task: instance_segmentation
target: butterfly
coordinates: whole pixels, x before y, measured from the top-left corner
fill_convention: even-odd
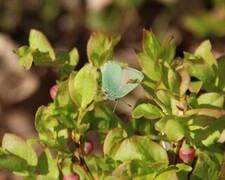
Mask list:
[[[118,62],[111,60],[107,62],[100,68],[102,77],[102,89],[108,100],[114,101],[118,101],[118,99],[123,97],[136,88],[143,79],[144,78],[143,74],[139,71],[135,69],[127,67],[123,68],[121,66]]]

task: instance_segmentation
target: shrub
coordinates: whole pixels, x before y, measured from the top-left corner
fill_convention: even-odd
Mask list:
[[[60,77],[57,81],[58,90],[53,101],[46,106],[42,105],[36,112],[35,121],[35,126],[39,135],[39,139],[29,139],[25,141],[15,135],[6,133],[3,138],[2,146],[0,150],[0,168],[9,170],[17,175],[31,178],[56,179],[61,179],[68,176],[83,179],[127,179],[131,178],[138,179],[180,179],[217,179],[222,176],[224,169],[222,165],[224,160],[223,156],[224,150],[222,145],[224,133],[225,118],[224,113],[225,75],[225,58],[216,59],[212,53],[210,41],[205,41],[192,53],[184,52],[184,57],[175,57],[176,47],[172,36],[168,37],[162,44],[151,31],[143,30],[142,50],[136,52],[145,79],[140,82],[126,82],[130,83],[140,83],[146,94],[146,99],[140,99],[132,113],[132,117],[127,123],[118,117],[104,102],[106,97],[101,88],[101,74],[99,70],[107,61],[113,59],[114,46],[119,42],[121,36],[117,35],[110,37],[98,32],[92,34],[87,46],[88,63],[79,70],[75,70],[79,57],[77,49],[73,49],[69,52],[55,52],[45,36],[37,30],[30,30],[29,45],[18,48],[14,52],[20,56],[19,64],[28,70],[32,65],[49,67],[58,69]],[[102,146],[103,155],[84,153],[83,148],[89,131],[95,132]],[[195,149],[195,161],[183,163],[179,159],[179,152],[184,140]],[[32,147],[32,143],[39,143],[44,146],[44,151],[38,156]]]

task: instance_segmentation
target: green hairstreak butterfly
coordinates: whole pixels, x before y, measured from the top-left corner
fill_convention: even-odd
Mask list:
[[[123,68],[122,68],[120,64],[115,61],[108,61],[108,62],[104,64],[101,68],[102,82],[102,89],[105,94],[109,100],[116,101],[120,98],[124,97],[126,95],[139,85],[139,81],[140,83],[144,78],[143,74],[139,71],[135,69],[127,67]]]

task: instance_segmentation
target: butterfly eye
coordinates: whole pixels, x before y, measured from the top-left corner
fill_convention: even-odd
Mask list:
[[[102,90],[105,95],[109,94],[107,91],[103,89],[104,90]]]

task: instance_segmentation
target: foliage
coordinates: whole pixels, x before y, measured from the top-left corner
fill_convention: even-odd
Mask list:
[[[142,51],[136,51],[145,78],[141,84],[145,91],[147,97],[134,108],[131,119],[126,123],[115,114],[104,103],[105,97],[101,90],[101,76],[99,68],[113,57],[114,47],[120,39],[120,35],[115,35],[110,38],[102,33],[94,33],[89,40],[87,48],[88,63],[79,70],[76,69],[79,57],[76,47],[69,52],[55,52],[45,36],[37,30],[31,30],[29,40],[29,46],[24,46],[13,51],[20,56],[19,64],[28,70],[32,65],[56,68],[60,74],[60,78],[57,82],[58,89],[54,100],[46,106],[42,105],[36,112],[35,126],[40,138],[25,141],[13,134],[5,134],[0,151],[0,169],[8,169],[17,175],[26,177],[30,179],[60,179],[71,174],[77,174],[82,179],[167,179],[217,179],[223,170],[222,165],[224,161],[222,142],[218,141],[225,127],[224,97],[225,93],[224,72],[224,58],[216,59],[212,53],[210,41],[205,41],[192,53],[184,52],[184,57],[175,57],[176,48],[171,35],[162,44],[151,31],[143,30]],[[99,138],[103,151],[103,155],[92,154],[87,156],[82,149],[87,135],[90,131],[95,132]],[[195,160],[189,163],[183,163],[179,158],[179,150],[184,140],[191,146],[195,148],[196,154]],[[43,145],[44,151],[38,156],[32,147],[35,142]]]

